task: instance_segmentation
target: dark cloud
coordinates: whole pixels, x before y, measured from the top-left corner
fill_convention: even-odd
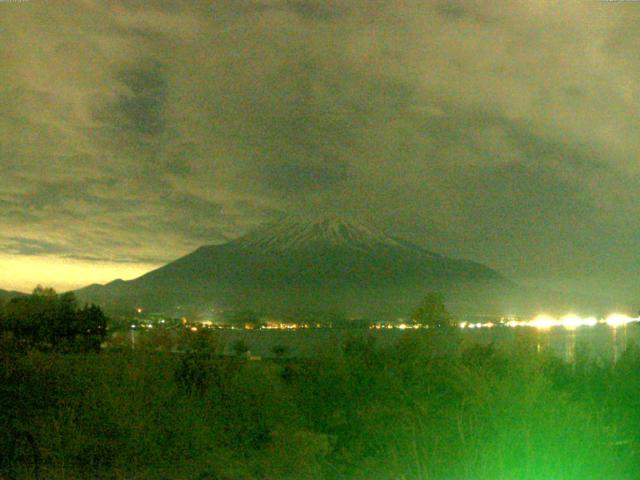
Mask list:
[[[365,219],[440,252],[486,262],[513,277],[541,282],[590,278],[607,288],[613,279],[635,290],[639,230],[631,220],[640,214],[633,192],[640,188],[638,98],[637,18],[631,9],[612,3],[569,2],[561,5],[524,0],[500,4],[474,1],[231,0],[183,2],[121,0],[107,2],[69,1],[64,10],[38,2],[0,3],[0,36],[9,53],[0,62],[0,244],[5,254],[54,255],[85,262],[166,262],[204,243],[220,242],[285,211],[343,213]]]
[[[22,200],[26,207],[36,210],[51,210],[58,209],[63,202],[72,202],[87,197],[89,187],[86,183],[70,180],[51,182],[45,181],[35,187],[34,191],[24,194]]]
[[[450,17],[456,20],[460,19],[466,16],[467,13],[464,6],[461,2],[446,1],[447,2],[440,2],[437,6],[437,11],[441,14],[446,17]]]
[[[1,243],[3,250],[12,254],[29,256],[63,254],[65,249],[60,246],[50,242],[36,239],[15,237],[3,238]]]
[[[171,150],[166,153],[163,168],[170,174],[182,177],[186,177],[193,172],[191,163],[198,160],[199,155],[197,147],[193,142],[186,142],[177,145]]]
[[[267,186],[271,189],[289,194],[301,195],[318,190],[326,190],[331,189],[348,180],[348,165],[344,162],[329,166],[319,165],[319,166],[292,164],[273,165],[268,168],[268,171],[263,172]]]
[[[339,5],[329,2],[321,0],[287,0],[286,4],[289,9],[303,17],[315,20],[320,20],[329,21],[343,16],[345,12]]]
[[[448,0],[437,2],[435,8],[437,13],[447,19],[453,21],[470,21],[484,23],[490,23],[499,21],[500,15],[499,11],[492,10],[476,1],[462,0]]]
[[[167,83],[162,73],[162,68],[159,63],[152,61],[147,64],[143,63],[118,71],[117,78],[127,89],[126,93],[120,94],[113,108],[117,111],[116,119],[122,121],[121,128],[135,132],[141,135],[157,135],[163,131],[165,124],[164,114],[163,110],[166,98]]]
[[[166,258],[161,256],[157,257],[148,257],[142,256],[130,257],[122,256],[110,257],[86,255],[68,254],[64,254],[60,256],[65,259],[98,264],[107,262],[115,264],[140,264],[140,263],[153,265],[154,264],[161,264],[166,262]]]
[[[121,68],[114,75],[114,86],[120,92],[112,103],[98,108],[94,114],[97,121],[104,123],[111,128],[113,133],[121,137],[123,142],[130,142],[143,143],[159,135],[164,131],[166,123],[164,111],[167,93],[167,82],[163,74],[162,67],[158,62],[151,60],[141,60],[137,63]]]

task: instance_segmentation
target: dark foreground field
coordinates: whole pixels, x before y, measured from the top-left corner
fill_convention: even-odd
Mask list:
[[[64,354],[19,351],[5,341],[0,357],[0,478],[91,479],[397,479],[415,480],[492,479],[640,479],[640,353],[630,348],[616,365],[599,365],[580,358],[571,366],[537,351],[525,334],[507,350],[465,345],[460,356],[434,357],[433,337],[408,333],[392,346],[377,347],[371,339],[353,338],[324,356],[301,360],[288,359],[283,351],[276,360],[254,360],[217,356],[217,338],[204,336],[191,344],[191,353],[158,352],[153,344],[133,350],[111,348],[100,353]]]

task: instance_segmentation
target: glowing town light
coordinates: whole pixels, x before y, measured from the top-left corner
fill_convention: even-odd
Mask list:
[[[492,328],[496,325],[495,324],[491,322],[483,323],[479,322],[475,323],[463,321],[458,324],[459,328],[464,329],[475,329],[488,328]]]
[[[535,318],[526,324],[530,326],[539,329],[547,329],[558,326],[561,324],[558,320],[545,314],[542,314],[535,317]]]
[[[630,323],[639,321],[640,319],[630,317],[626,315],[617,313],[611,313],[606,319],[606,323],[610,326],[615,328],[621,326],[626,325]]]
[[[592,317],[583,318],[573,314],[569,314],[564,316],[560,320],[560,322],[564,328],[569,329],[574,329],[583,326],[593,326],[597,324],[596,318]]]
[[[519,321],[515,320],[511,320],[507,322],[506,323],[505,325],[511,328],[519,327],[522,326],[526,326],[526,322]]]
[[[582,325],[582,319],[576,315],[570,314],[566,314],[568,315],[563,316],[560,321],[561,321],[563,327],[567,329],[572,329],[577,328],[577,327]]]
[[[545,314],[539,314],[531,320],[518,320],[505,318],[501,324],[511,328],[520,327],[530,327],[545,330],[556,327],[561,327],[570,330],[585,326],[592,327],[600,323],[608,323],[609,325],[618,326],[633,322],[640,322],[640,318],[632,318],[625,315],[617,314],[612,314],[605,320],[599,320],[593,316],[589,317],[581,317],[578,315],[571,313],[558,318]],[[487,323],[482,326],[489,326]]]

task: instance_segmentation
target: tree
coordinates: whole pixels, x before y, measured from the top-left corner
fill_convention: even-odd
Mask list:
[[[278,360],[279,360],[283,359],[286,354],[288,353],[289,349],[287,346],[278,344],[279,345],[274,345],[271,349],[271,351]]]
[[[70,292],[59,295],[52,289],[38,286],[31,295],[12,299],[5,307],[4,315],[0,319],[0,331],[7,332],[20,344],[41,349],[72,350],[79,350],[83,351],[92,350],[98,351],[106,335],[106,325],[107,319],[99,307],[92,305],[79,309],[75,295]]]
[[[249,353],[249,348],[246,343],[242,340],[239,339],[234,342],[233,341],[232,347],[237,356],[241,356],[246,355],[248,351]]]
[[[1,330],[10,332],[15,339],[20,343],[32,345],[38,344],[53,343],[61,333],[61,326],[58,320],[58,298],[55,291],[38,286],[30,296],[14,298],[10,300],[5,309],[5,316]]]
[[[246,328],[251,329],[260,328],[262,324],[257,313],[252,310],[243,310],[239,311],[236,311],[231,314],[228,320],[231,325],[241,328]]]
[[[71,332],[74,336],[74,340],[78,348],[85,351],[99,351],[100,347],[106,336],[107,318],[98,306],[91,304],[81,309],[76,312],[76,322]]]
[[[425,296],[420,304],[416,309],[411,316],[412,321],[431,327],[446,327],[454,325],[445,305],[442,294],[438,292],[428,292]]]

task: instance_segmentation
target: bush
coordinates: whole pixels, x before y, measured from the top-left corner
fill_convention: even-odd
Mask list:
[[[1,474],[34,475],[24,469],[33,457],[29,437],[15,432],[24,432],[32,437],[41,460],[42,478],[128,478],[329,479],[521,479],[560,478],[565,479],[638,478],[640,442],[640,416],[636,398],[640,397],[640,353],[630,349],[615,366],[568,365],[524,347],[507,350],[491,346],[469,346],[458,355],[439,355],[438,337],[421,333],[384,348],[365,338],[350,338],[338,354],[308,359],[250,362],[232,357],[218,357],[204,342],[181,354],[147,349],[65,354],[20,351],[10,340],[0,348],[0,422]]]

